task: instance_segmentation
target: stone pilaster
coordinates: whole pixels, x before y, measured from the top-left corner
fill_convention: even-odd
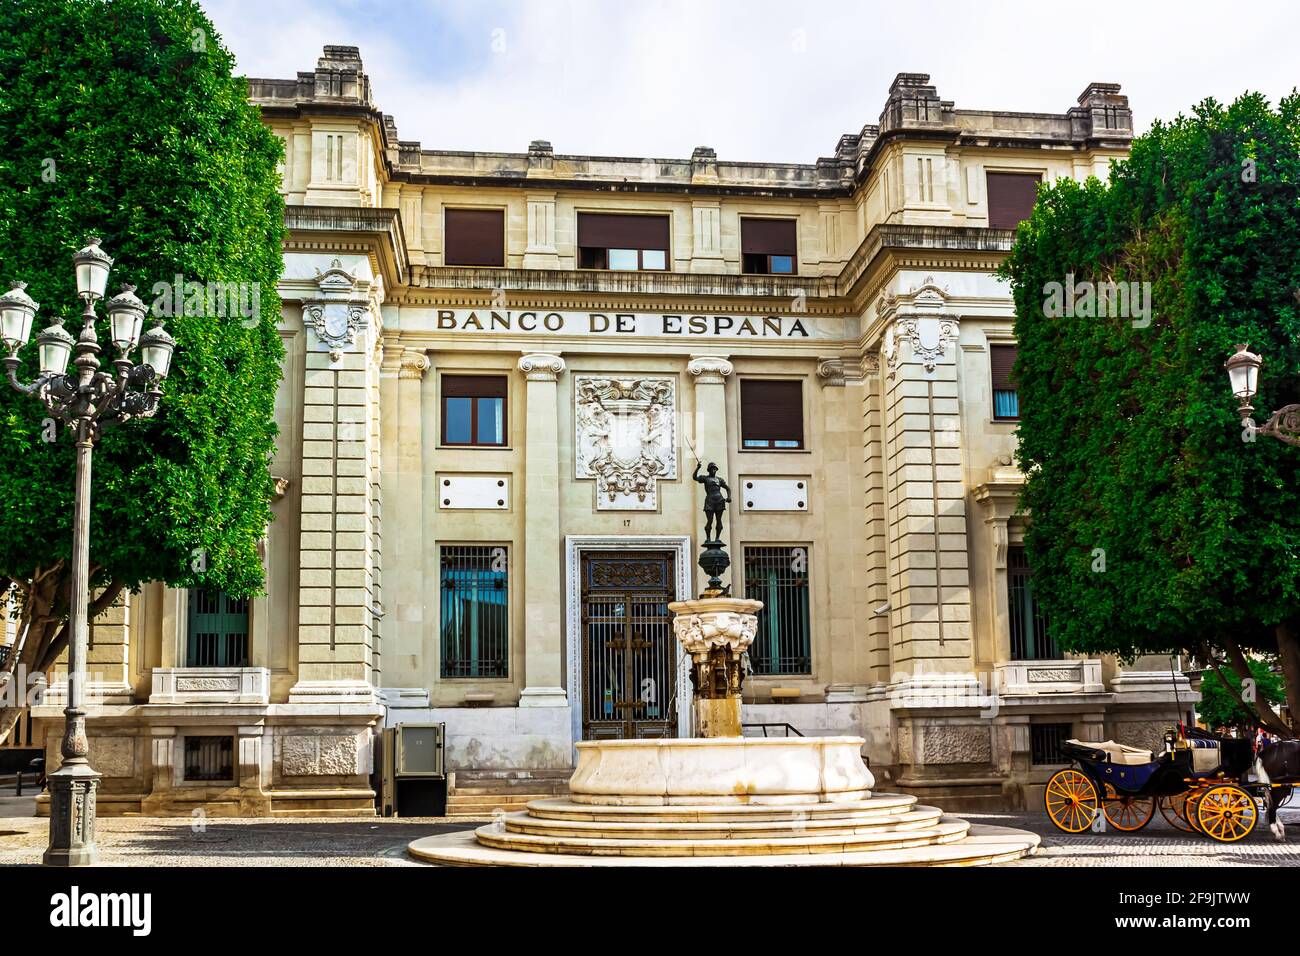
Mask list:
[[[888,567],[889,526],[885,487],[885,456],[882,418],[883,388],[879,353],[872,351],[862,359],[862,371],[866,384],[862,397],[861,417],[864,463],[865,530],[864,539],[866,560],[864,575],[867,602],[860,632],[868,636],[869,678],[873,684],[887,684],[891,674],[888,607],[890,598]]]
[[[887,321],[884,350],[887,366],[884,391],[885,481],[889,530],[890,607],[893,680],[907,699],[911,688],[940,685],[939,699],[977,699],[973,666],[964,481],[961,464],[961,430],[955,355],[959,321],[944,310],[945,292],[929,281],[897,298],[887,296],[880,309]],[[961,691],[955,684],[964,682],[973,685]]]
[[[378,331],[378,304],[360,280],[335,263],[316,280],[320,293],[302,304],[308,339],[304,384],[299,606],[298,611],[298,683],[290,690],[290,702],[373,701],[371,682],[375,639],[373,612],[376,600],[375,537],[378,531],[374,486],[376,466],[375,383],[379,372],[374,344]]]
[[[825,589],[829,614],[827,629],[830,664],[826,698],[831,703],[861,702],[868,679],[868,646],[860,639],[854,610],[862,604],[858,596],[866,586],[861,577],[868,573],[862,530],[847,521],[828,521],[821,524],[822,541],[830,560],[820,587]],[[861,449],[860,392],[864,383],[859,363],[834,356],[818,361],[817,380],[822,384],[821,398],[824,426],[821,443],[822,507],[835,503],[852,501],[858,488],[856,453]]]
[[[527,197],[527,241],[522,266],[527,269],[558,269],[559,263],[556,241],[556,198],[554,193],[529,193]]]
[[[726,394],[726,378],[733,373],[734,367],[725,355],[693,355],[687,365],[688,373],[695,378],[694,401],[695,415],[693,440],[695,451],[705,467],[711,462],[717,463],[721,474],[734,484],[737,476],[728,474],[728,454],[730,446],[728,440]],[[727,511],[724,537],[732,562],[731,570],[722,578],[732,584],[732,593],[738,596],[743,592],[742,557],[734,548],[734,519],[739,507]],[[697,544],[703,540],[703,511],[705,492],[703,484],[696,484],[694,532],[700,536]],[[696,566],[696,594],[703,593],[707,585],[708,575]]]
[[[387,641],[385,687],[414,687],[423,684],[426,632],[431,616],[425,612],[430,600],[425,588],[425,523],[423,460],[423,387],[432,360],[424,351],[405,349],[388,364],[396,371],[390,383],[394,392],[385,408],[392,411],[388,422],[395,439],[386,452],[392,455],[384,474],[388,507],[386,511],[391,566],[387,571],[387,599],[383,632]]]
[[[692,237],[690,271],[697,273],[721,273],[725,271],[721,242],[721,204],[716,201],[707,201],[702,200],[692,202]]]
[[[532,353],[521,356],[517,366],[526,378],[524,533],[518,545],[523,549],[524,593],[524,686],[519,703],[521,707],[568,707],[563,678],[563,552],[560,526],[558,380],[566,365],[558,354]]]

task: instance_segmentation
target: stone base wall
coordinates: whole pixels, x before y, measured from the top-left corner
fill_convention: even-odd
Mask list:
[[[574,756],[570,709],[566,707],[390,707],[384,719],[384,726],[395,726],[405,723],[446,723],[446,765],[449,770],[513,770],[568,769],[574,767]]]
[[[104,707],[88,720],[91,765],[102,775],[97,801],[98,814],[106,816],[134,813],[157,816],[374,815],[376,797],[370,780],[374,762],[373,733],[382,711],[374,704],[319,706],[281,705],[253,707],[234,705]],[[228,736],[233,738],[233,775],[228,781],[199,781],[185,779],[185,739],[194,736]],[[57,707],[35,708],[36,733],[43,742],[49,769],[59,766],[63,716]],[[37,813],[48,814],[48,797],[43,794],[37,799]]]

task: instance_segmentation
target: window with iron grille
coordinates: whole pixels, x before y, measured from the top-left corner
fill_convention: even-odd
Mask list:
[[[440,548],[441,672],[442,678],[507,678],[509,656],[508,552],[504,546],[444,546]]]
[[[232,736],[186,736],[184,748],[184,780],[200,782],[205,781],[234,782],[234,741]]]
[[[1072,736],[1072,725],[1068,723],[1052,723],[1050,724],[1031,724],[1030,732],[1031,763],[1035,765],[1052,765],[1069,763],[1060,753],[1061,744]]]
[[[187,665],[193,667],[248,667],[249,606],[247,598],[236,598],[219,591],[191,589],[189,593],[188,620]]]
[[[1012,660],[1029,660],[1058,659],[1062,656],[1050,634],[1049,621],[1039,606],[1034,596],[1031,572],[1024,547],[1010,547],[1008,551],[1007,560],[1010,621],[1010,655]]]
[[[809,548],[803,545],[743,547],[745,597],[763,601],[764,606],[758,614],[758,629],[749,651],[753,673],[763,675],[811,674],[811,649],[809,607]]]

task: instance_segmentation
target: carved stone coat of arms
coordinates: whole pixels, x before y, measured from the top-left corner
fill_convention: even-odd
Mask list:
[[[646,378],[624,379],[599,376],[575,376],[576,477],[595,480],[597,510],[657,510],[657,480],[677,478],[675,381],[670,378]]]

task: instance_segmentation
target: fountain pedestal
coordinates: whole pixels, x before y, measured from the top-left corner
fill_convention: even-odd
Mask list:
[[[968,865],[1012,860],[1034,850],[1039,838],[1032,833],[993,827],[976,828],[904,794],[872,794],[874,779],[860,756],[864,740],[856,736],[756,738],[742,736],[741,709],[744,653],[755,638],[761,602],[722,596],[717,566],[726,556],[717,542],[708,542],[722,557],[703,569],[712,576],[705,598],[671,603],[675,636],[691,657],[695,728],[693,738],[582,741],[576,744],[578,759],[567,797],[531,802],[524,813],[502,814],[497,822],[470,833],[441,834],[412,842],[408,850],[418,859],[449,865],[559,866],[650,866],[692,859],[712,865]]]
[[[757,612],[764,606],[759,601],[727,597],[708,597],[700,599],[669,603],[669,609],[674,613],[674,635],[692,659],[691,678],[694,694],[695,735],[702,738],[737,737],[742,736],[741,715],[741,693],[744,676],[742,657],[754,639],[757,629]]]

